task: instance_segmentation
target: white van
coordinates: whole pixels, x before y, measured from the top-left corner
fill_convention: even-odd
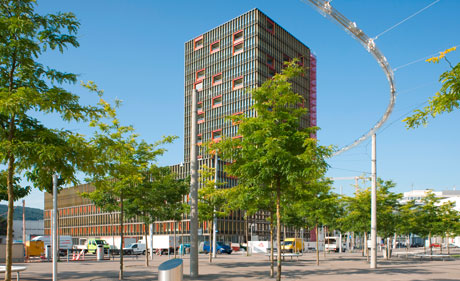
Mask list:
[[[144,254],[144,256],[146,252],[146,248],[145,244],[141,243],[132,243],[127,247],[123,249],[125,254],[133,254],[137,255],[140,254]]]

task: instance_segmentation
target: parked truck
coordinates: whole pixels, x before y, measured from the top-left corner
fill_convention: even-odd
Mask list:
[[[340,242],[340,237],[325,237],[325,250],[331,252],[331,251],[338,252],[340,251],[340,246],[341,240]],[[346,246],[342,241],[342,252],[345,252]]]
[[[71,236],[66,236],[62,235],[58,237],[59,248],[59,252],[60,254],[64,254],[68,251],[66,250],[72,249],[73,245]],[[46,248],[48,245],[52,247],[52,238],[49,236],[37,236],[33,238],[32,237],[31,241],[43,241],[44,246],[43,253],[44,253]]]
[[[281,248],[282,252],[296,253],[304,251],[303,250],[303,242],[301,238],[286,238],[285,240],[281,242]]]
[[[168,235],[154,235],[152,241],[150,241],[150,237],[148,237],[148,243],[149,249],[152,248],[154,252],[161,254],[165,254],[169,252],[173,252],[178,249],[179,245],[179,237],[176,237],[176,243],[174,243],[174,236]],[[146,244],[144,238],[143,238],[136,243],[142,244]]]

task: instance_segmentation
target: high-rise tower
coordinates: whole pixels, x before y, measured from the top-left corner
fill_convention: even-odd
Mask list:
[[[297,57],[306,70],[305,75],[293,81],[293,90],[304,97],[309,110],[308,114],[301,121],[301,127],[316,126],[316,58],[311,54],[310,49],[264,14],[259,9],[254,9],[185,43],[185,98],[184,161],[189,163],[190,143],[191,93],[194,87],[198,92],[198,143],[213,140],[217,140],[223,136],[238,137],[238,126],[225,118],[230,115],[243,114],[247,116],[254,116],[255,112],[251,109],[252,103],[250,89],[259,86],[266,80],[282,69],[283,63]],[[199,157],[207,158],[203,150],[200,150]]]

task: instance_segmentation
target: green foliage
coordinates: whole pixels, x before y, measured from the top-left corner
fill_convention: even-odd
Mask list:
[[[30,193],[32,187],[28,186],[23,187],[19,185],[20,178],[18,177],[13,177],[14,182],[13,185],[13,190],[14,196],[13,201],[16,201],[26,196]],[[0,201],[4,201],[3,200],[7,201],[8,199],[8,194],[7,189],[8,191],[7,182],[7,171],[0,171]]]
[[[432,58],[430,62],[437,62],[441,59],[444,58],[451,68],[442,74],[439,79],[442,85],[440,91],[436,93],[434,97],[430,98],[428,102],[429,104],[421,110],[415,110],[414,115],[408,117],[403,120],[406,124],[406,128],[414,128],[422,125],[427,126],[429,116],[430,117],[434,118],[438,115],[446,112],[448,113],[460,107],[460,63],[457,63],[454,67],[444,55],[447,51],[456,50],[453,48],[448,50],[438,57]]]
[[[416,210],[416,216],[417,224],[414,232],[423,237],[427,236],[431,233],[432,235],[436,234],[440,234],[439,231],[440,222],[441,220],[438,206],[440,199],[436,197],[433,192],[429,192],[426,196],[421,199],[421,204],[417,205]]]
[[[224,216],[226,213],[223,208],[226,201],[227,191],[218,187],[226,184],[221,182],[216,182],[214,177],[215,169],[203,165],[202,169],[199,171],[200,175],[200,182],[202,183],[202,187],[198,191],[198,215],[200,221],[210,221],[214,219],[214,215],[219,216]]]
[[[440,230],[439,232],[442,237],[447,235],[451,236],[455,236],[460,234],[460,212],[455,209],[455,202],[448,201],[439,206],[439,211],[440,219],[439,226]]]
[[[51,114],[64,121],[85,121],[89,117],[96,118],[102,114],[102,110],[97,107],[80,105],[78,96],[71,93],[60,86],[65,83],[73,83],[77,80],[75,74],[63,72],[42,64],[40,57],[45,51],[56,50],[62,52],[69,47],[79,47],[76,35],[79,23],[72,13],[49,14],[44,16],[35,13],[36,0],[3,0],[0,5],[0,163],[8,165],[7,180],[9,207],[9,212],[12,213],[12,201],[20,195],[14,193],[14,177],[18,174],[24,175],[38,189],[51,191],[51,178],[54,173],[59,173],[66,182],[78,183],[74,173],[79,169],[86,171],[90,169],[92,152],[86,149],[87,145],[83,137],[66,130],[49,129],[33,116],[40,116],[44,114]],[[7,269],[6,280],[11,279],[11,253],[12,241],[11,232],[9,230],[6,261]],[[12,217],[8,216],[8,229],[12,230]]]
[[[398,210],[399,210],[399,204],[398,200],[402,198],[402,194],[394,193],[389,190],[395,186],[395,183],[391,181],[385,181],[381,179],[377,179],[377,227],[378,235],[384,238],[389,237],[394,234],[399,226],[400,218]],[[344,229],[358,233],[369,232],[371,227],[371,188],[357,191],[354,197],[345,197],[346,207],[346,216],[340,219],[340,222],[344,225]]]
[[[125,203],[126,214],[128,218],[138,216],[146,225],[158,220],[181,220],[183,214],[188,212],[189,206],[184,201],[184,196],[188,194],[189,190],[188,181],[184,180],[177,180],[176,175],[172,173],[169,167],[158,167],[155,165],[151,165],[148,171],[145,172],[142,182],[126,192],[124,195],[127,199]]]

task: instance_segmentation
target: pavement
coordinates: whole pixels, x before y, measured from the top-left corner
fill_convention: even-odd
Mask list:
[[[407,259],[403,256],[386,260],[379,256],[377,269],[370,269],[365,257],[360,253],[328,253],[325,258],[321,252],[319,266],[316,265],[316,253],[308,253],[298,258],[287,258],[282,264],[282,280],[302,280],[329,281],[333,280],[350,281],[370,280],[377,281],[391,281],[395,280],[414,281],[428,280],[435,281],[460,281],[460,258],[448,259],[436,258],[432,260],[428,258]],[[234,253],[230,255],[225,254],[219,255],[211,264],[207,255],[199,254],[199,280],[275,280],[269,277],[270,269],[270,263],[267,256],[263,254],[255,254],[248,256],[244,253]],[[64,281],[71,280],[92,280],[97,281],[118,280],[119,259],[101,261],[87,260],[92,257],[87,256],[85,261],[63,261],[58,263],[58,280]],[[127,256],[124,261],[124,280],[158,280],[158,266],[163,262],[168,260],[168,256],[155,256],[149,267],[145,267],[145,256]],[[27,281],[37,281],[52,280],[52,262],[31,262],[29,263],[15,263],[14,266],[26,266],[27,270],[20,274],[20,280]],[[189,276],[190,269],[188,256],[184,256],[184,280],[191,280]],[[11,276],[16,280],[16,273]],[[0,279],[4,275],[0,273]]]

